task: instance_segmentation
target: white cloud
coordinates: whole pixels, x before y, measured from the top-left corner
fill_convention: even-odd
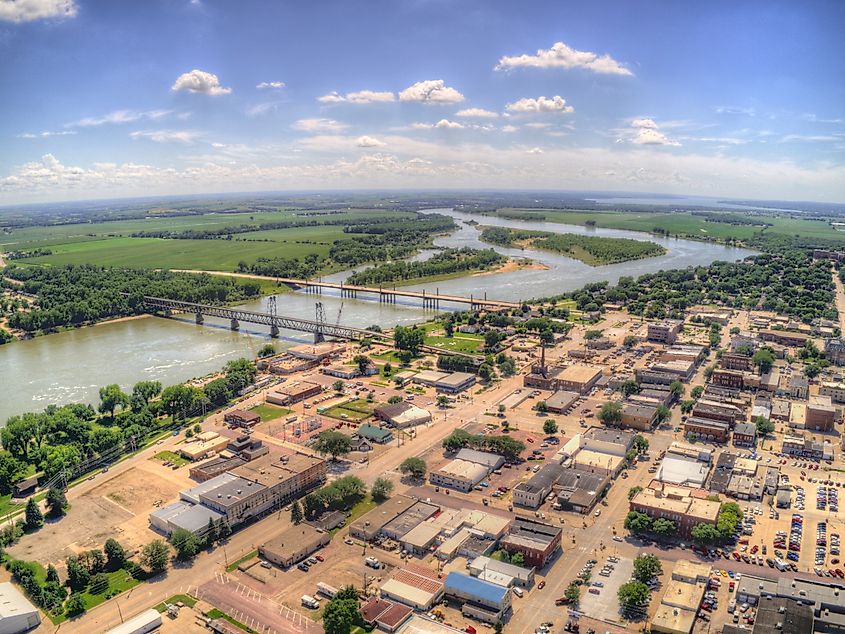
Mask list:
[[[541,96],[535,99],[531,98],[523,98],[506,106],[507,111],[511,113],[544,113],[548,112],[563,113],[570,113],[574,112],[574,108],[566,104],[566,100],[557,95],[551,98]]]
[[[487,118],[497,118],[499,115],[495,112],[480,108],[469,108],[467,109],[460,110],[454,114],[460,117]]]
[[[531,154],[543,154],[544,152],[541,148],[537,147],[534,147],[527,150],[526,149],[526,153]]]
[[[195,141],[203,135],[201,132],[192,130],[165,130],[155,130],[133,131],[128,135],[133,139],[147,139],[159,143],[164,143],[175,142],[189,144]]]
[[[638,128],[635,133],[632,139],[632,143],[639,145],[659,145],[680,146],[679,142],[671,140],[663,133],[658,130],[651,128]]]
[[[502,127],[502,131],[506,133],[513,133],[518,131],[520,127],[508,124]]]
[[[195,69],[191,71],[184,73],[178,77],[171,88],[173,92],[185,91],[193,93],[201,93],[211,95],[223,95],[232,93],[231,88],[222,87],[218,78],[215,74]]]
[[[305,118],[295,122],[292,127],[297,130],[310,133],[325,132],[339,132],[349,127],[348,126],[335,120],[324,118]]]
[[[534,129],[543,129],[551,127],[551,124],[546,122],[530,122],[524,124],[526,127]]]
[[[16,136],[17,138],[26,139],[30,139],[47,138],[51,137],[73,135],[78,133],[74,130],[64,130],[62,131],[43,131],[39,133],[22,133]]]
[[[658,129],[658,126],[654,120],[649,118],[636,118],[631,121],[632,127],[640,129]]]
[[[790,134],[784,136],[781,140],[781,142],[823,142],[840,141],[845,140],[845,135],[812,135]]]
[[[461,123],[448,120],[444,118],[438,121],[434,126],[435,128],[440,129],[463,129],[465,126]]]
[[[156,110],[146,111],[118,110],[99,117],[87,117],[74,122],[69,123],[64,127],[93,127],[108,124],[118,124],[131,123],[143,120],[157,120],[167,116],[173,112],[170,110]]]
[[[41,19],[58,18],[71,18],[76,16],[78,8],[74,0],[0,0],[0,21],[5,21],[19,23],[28,22]]]
[[[421,122],[415,122],[410,125],[411,129],[419,130],[430,129],[434,128],[434,124]]]
[[[400,100],[404,102],[414,102],[430,104],[449,104],[462,102],[465,98],[460,92],[453,88],[446,86],[444,80],[425,80],[416,83],[409,87],[399,93]]]
[[[360,90],[362,91],[350,92],[344,96],[334,91],[326,95],[317,98],[317,101],[321,103],[332,104],[348,102],[354,104],[365,104],[394,102],[396,98],[393,92],[387,91],[382,91]]]
[[[576,50],[561,42],[557,42],[549,49],[539,49],[535,55],[503,56],[494,69],[499,71],[522,67],[545,68],[563,68],[567,69],[578,68],[584,69],[601,74],[611,74],[627,76],[634,75],[630,70],[606,54],[600,56],[596,53]]]
[[[273,81],[269,82],[261,82],[255,86],[260,90],[264,90],[269,89],[276,90],[284,88],[287,85],[283,82],[279,81]]]
[[[356,141],[356,146],[363,148],[383,147],[387,144],[375,138],[370,136],[364,135],[365,136],[358,137]]]

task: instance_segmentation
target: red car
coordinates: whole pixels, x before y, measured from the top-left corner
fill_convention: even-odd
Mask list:
[[[755,545],[750,549],[751,554],[755,554],[758,552],[759,548],[757,545]]]
[[[541,580],[538,585],[538,589],[541,590],[545,587],[546,583],[545,580]]]
[[[733,552],[732,555],[735,560],[739,561],[741,557],[739,553],[737,552]]]

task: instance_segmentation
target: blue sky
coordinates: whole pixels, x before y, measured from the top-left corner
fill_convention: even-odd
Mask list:
[[[134,195],[329,188],[493,188],[593,189],[845,202],[845,3],[834,1],[593,2],[456,0],[302,2],[197,0],[0,0],[0,204]]]

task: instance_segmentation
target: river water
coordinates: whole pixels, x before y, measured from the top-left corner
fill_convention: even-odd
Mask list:
[[[267,328],[243,323],[240,332],[229,331],[228,322],[208,318],[202,327],[195,324],[191,315],[169,320],[151,317],[97,325],[0,346],[0,424],[13,414],[42,409],[48,405],[79,401],[97,404],[99,386],[116,382],[126,389],[139,380],[154,379],[168,385],[216,371],[229,359],[253,355],[269,338]],[[708,264],[716,260],[738,260],[751,255],[751,251],[695,241],[657,238],[643,233],[478,216],[441,209],[431,211],[449,214],[459,222],[459,229],[448,236],[435,238],[436,246],[489,248],[478,240],[478,231],[465,222],[473,219],[483,224],[655,241],[669,249],[665,256],[595,268],[550,252],[494,247],[506,256],[529,257],[548,266],[549,270],[522,270],[508,273],[472,276],[407,287],[426,291],[518,301],[573,290],[588,282],[606,280],[613,283],[622,275],[634,276],[658,270]],[[324,303],[327,322],[362,327],[378,324],[385,327],[422,321],[434,312],[422,309],[413,298],[396,304],[383,304],[365,297],[341,299],[336,293],[325,291],[320,297],[299,292],[277,295],[278,314],[313,319],[316,300]],[[311,340],[308,334],[283,331],[276,345],[279,349]],[[247,310],[267,311],[268,297],[242,306]],[[325,277],[332,280],[343,280],[349,271]],[[426,249],[414,259],[430,257],[434,251]]]

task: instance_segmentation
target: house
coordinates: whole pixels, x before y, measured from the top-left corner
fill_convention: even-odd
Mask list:
[[[361,607],[361,615],[363,619],[368,625],[376,627],[387,632],[396,632],[413,614],[413,609],[407,606],[382,598],[375,596],[371,596]]]
[[[267,542],[258,546],[258,553],[264,559],[281,567],[286,568],[298,563],[319,549],[328,544],[331,538],[331,534],[324,530],[316,528],[306,523],[302,523],[288,527],[278,535]]]
[[[239,427],[250,428],[260,422],[260,415],[254,412],[250,412],[242,410],[237,409],[224,413],[224,420],[227,424],[241,426]]]
[[[522,553],[526,565],[542,568],[550,561],[560,548],[562,531],[560,528],[529,518],[516,516],[511,525],[510,532],[500,540],[500,546],[511,556],[517,552]]]
[[[733,434],[733,443],[735,446],[750,447],[756,446],[756,426],[749,423],[736,423]]]

